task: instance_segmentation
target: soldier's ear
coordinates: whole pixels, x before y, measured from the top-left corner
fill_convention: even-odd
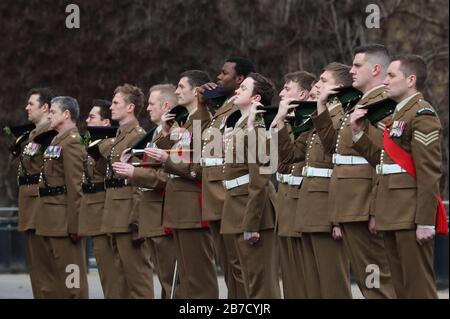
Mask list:
[[[374,77],[378,76],[381,72],[382,69],[380,64],[375,64],[373,67],[372,73]]]
[[[239,86],[245,79],[245,76],[241,75],[237,75],[236,78],[236,82]]]
[[[413,74],[409,76],[406,79],[408,88],[415,88],[416,86],[417,79],[416,75]]]
[[[110,119],[103,119],[103,122],[104,126],[111,126],[111,122]]]
[[[261,102],[261,95],[257,94],[253,96],[252,99],[252,100],[257,102]]]
[[[50,107],[48,103],[46,103],[42,105],[41,108],[43,112],[48,113],[50,111]]]
[[[306,90],[301,90],[298,95],[298,99],[301,100],[307,99],[309,94],[310,93]]]
[[[127,106],[128,112],[129,113],[134,113],[135,111],[135,105],[132,103]]]

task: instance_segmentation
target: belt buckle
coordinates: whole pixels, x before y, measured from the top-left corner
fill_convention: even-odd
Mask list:
[[[332,160],[333,164],[339,165],[337,163],[337,155],[339,154],[335,153],[332,155]]]

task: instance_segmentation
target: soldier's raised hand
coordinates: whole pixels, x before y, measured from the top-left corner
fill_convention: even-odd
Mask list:
[[[358,134],[362,131],[364,130],[364,124],[365,126],[364,118],[366,115],[368,111],[367,109],[356,108],[354,112],[351,115],[350,120],[352,132],[353,136]]]
[[[330,96],[339,92],[335,90],[340,87],[335,85],[324,84],[320,89],[320,93],[317,100],[317,110],[318,114],[320,114],[324,112],[327,108],[327,103]]]

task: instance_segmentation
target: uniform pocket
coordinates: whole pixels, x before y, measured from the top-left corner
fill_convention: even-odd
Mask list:
[[[413,188],[417,188],[417,184],[416,181],[412,176],[407,173],[402,173],[398,174],[393,174],[388,176],[388,178],[389,178],[388,187],[391,189],[402,189]],[[384,176],[385,179],[387,176]]]
[[[329,188],[329,183],[330,179],[329,178],[325,178],[315,177],[314,178],[310,178],[308,182],[307,180],[307,188],[309,192],[328,192]]]

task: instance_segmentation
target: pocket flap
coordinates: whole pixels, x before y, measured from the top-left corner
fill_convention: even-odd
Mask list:
[[[399,189],[412,188],[416,188],[417,186],[416,180],[412,176],[407,173],[402,173],[398,174],[394,174],[382,177],[384,178],[388,177],[389,179],[388,184],[390,189]]]

